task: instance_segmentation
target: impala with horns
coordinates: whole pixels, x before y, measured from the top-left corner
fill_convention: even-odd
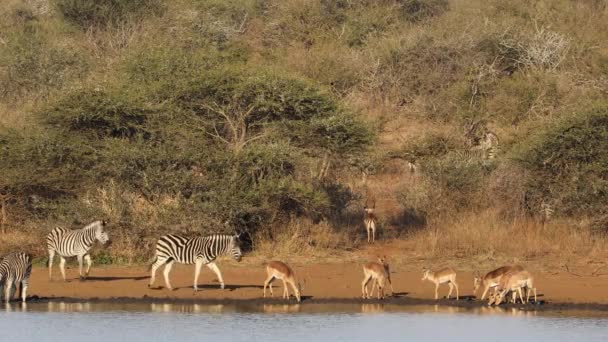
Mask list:
[[[367,199],[364,208],[364,225],[367,231],[368,243],[375,242],[375,237],[376,229],[378,221],[375,212],[376,203],[374,199],[372,208],[368,206],[368,202]]]

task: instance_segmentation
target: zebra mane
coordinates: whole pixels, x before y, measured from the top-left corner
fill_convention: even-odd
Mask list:
[[[97,220],[93,222],[81,229],[83,230],[100,229],[102,229],[104,225],[104,222],[101,220]]]

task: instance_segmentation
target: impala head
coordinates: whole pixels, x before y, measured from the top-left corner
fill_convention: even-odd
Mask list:
[[[234,235],[231,239],[230,249],[230,253],[234,259],[238,262],[240,262],[242,258],[242,252],[240,246],[240,237],[241,233]]]
[[[99,220],[94,222],[89,226],[95,227],[95,238],[103,245],[104,245],[110,241],[108,233],[105,230],[107,223],[105,220]]]
[[[373,205],[371,207],[368,205],[368,201],[366,200],[364,207],[364,210],[366,214],[369,214],[374,213],[375,209],[375,200],[373,201]]]
[[[421,280],[423,281],[429,278],[431,271],[428,269],[423,269],[423,275]]]

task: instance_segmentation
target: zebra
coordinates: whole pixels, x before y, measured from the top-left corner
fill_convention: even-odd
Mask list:
[[[462,158],[467,161],[477,160],[490,161],[495,159],[498,151],[498,138],[495,133],[489,132],[485,132],[483,136],[478,143],[463,151]]]
[[[169,280],[169,274],[174,262],[185,264],[195,264],[194,282],[193,287],[195,292],[198,291],[198,279],[201,267],[204,264],[216,274],[220,283],[221,290],[225,288],[224,280],[218,267],[214,262],[218,256],[230,254],[236,261],[240,261],[242,257],[240,245],[240,234],[235,235],[223,234],[215,234],[207,236],[189,238],[176,235],[166,235],[159,238],[156,245],[156,252],[155,257],[150,266],[151,275],[148,287],[151,288],[155,281],[155,275],[158,268],[164,264],[164,277],[166,285],[169,290],[173,290]]]
[[[82,281],[88,276],[92,262],[89,252],[96,239],[104,246],[109,240],[108,234],[104,229],[106,225],[106,221],[102,220],[97,220],[78,230],[70,230],[59,227],[54,228],[47,236],[47,245],[49,257],[48,263],[49,275],[49,280],[52,280],[52,266],[55,253],[59,254],[60,258],[60,270],[64,281],[66,281],[65,268],[66,257],[76,256],[79,264],[79,276]],[[83,257],[87,264],[87,268],[84,277],[82,272],[83,264]]]
[[[20,285],[20,290],[22,301],[25,302],[29,279],[32,267],[32,258],[29,254],[21,252],[14,252],[4,256],[0,262],[0,284],[4,283],[4,289],[5,301],[8,303],[11,297],[11,293],[14,286]]]

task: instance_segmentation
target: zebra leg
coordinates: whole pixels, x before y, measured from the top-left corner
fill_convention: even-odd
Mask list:
[[[11,278],[7,278],[5,284],[5,290],[4,288],[5,296],[5,302],[7,303],[9,302],[11,298],[10,294],[12,287],[13,283],[13,279]]]
[[[87,267],[85,273],[85,278],[88,277],[92,263],[91,256],[88,254],[87,253],[84,257],[85,263],[86,261]]]
[[[166,285],[169,290],[173,290],[169,280],[169,274],[173,265],[174,261],[175,260],[170,260],[166,265],[163,272]]]
[[[64,281],[68,281],[66,279],[65,271],[65,267],[66,259],[62,256],[60,254],[60,265],[59,263],[61,273]]]
[[[79,266],[79,278],[81,281],[84,280],[83,273],[82,274],[83,262],[83,255],[77,255],[77,258]]]
[[[220,283],[220,288],[222,289],[226,288],[225,287],[224,281],[218,266],[213,262],[207,264],[207,267],[213,271],[216,275],[217,276]]]
[[[200,273],[201,267],[203,264],[203,260],[201,259],[197,259],[195,262],[195,267],[194,282],[193,287],[195,292],[198,291],[198,281]]]
[[[55,253],[55,251],[50,249],[48,251],[49,255],[48,266],[49,276],[49,280],[52,281],[52,269],[53,261]]]
[[[21,294],[22,302],[26,302],[27,293],[28,283],[28,279],[25,279],[21,281]]]
[[[155,281],[155,277],[157,269],[164,264],[168,260],[166,259],[157,257],[154,263],[150,266],[150,270],[151,272],[149,284],[148,283],[148,288],[151,288]]]

